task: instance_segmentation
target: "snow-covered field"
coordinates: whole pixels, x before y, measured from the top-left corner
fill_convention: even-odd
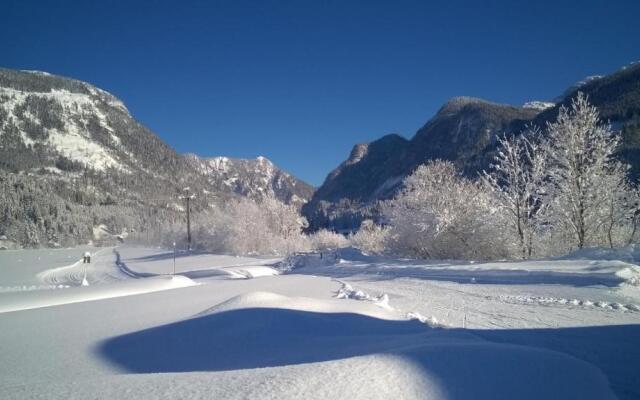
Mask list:
[[[150,248],[91,249],[93,260],[87,267],[78,261],[86,248],[0,252],[0,389],[2,399],[57,398],[316,398],[539,399],[631,399],[640,398],[637,375],[640,365],[640,271],[633,252],[616,254],[592,252],[554,260],[485,263],[433,262],[368,257],[350,249],[333,253],[300,255],[286,260],[178,253],[174,263],[174,252]]]

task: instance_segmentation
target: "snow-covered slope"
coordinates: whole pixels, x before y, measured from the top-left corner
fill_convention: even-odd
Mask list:
[[[44,168],[60,173],[89,169],[104,173],[109,169],[130,173],[149,172],[160,174],[167,170],[166,165],[173,166],[179,162],[179,156],[150,131],[135,121],[121,101],[109,93],[84,82],[39,72],[0,69],[0,141],[4,158],[3,163],[5,168],[23,171],[29,171]]]
[[[126,169],[116,153],[121,140],[107,121],[105,114],[99,109],[98,102],[106,100],[107,95],[94,91],[87,94],[70,92],[65,89],[53,90],[49,92],[27,92],[4,87],[0,87],[0,93],[2,114],[6,115],[0,129],[0,133],[19,126],[19,134],[25,145],[44,144],[60,155],[72,161],[92,166],[96,170],[103,171],[108,168]],[[93,139],[87,127],[90,123],[95,125],[96,130],[103,130],[108,134],[103,139],[108,142],[103,144]],[[50,119],[50,114],[48,110],[56,110],[57,119]]]

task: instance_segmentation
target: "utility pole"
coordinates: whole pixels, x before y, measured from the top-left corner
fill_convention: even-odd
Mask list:
[[[187,237],[188,249],[190,252],[191,248],[191,242],[190,219],[190,200],[191,200],[195,198],[195,194],[190,194],[190,189],[191,188],[187,187],[183,189],[184,195],[178,197],[181,199],[185,199],[186,200],[187,222]]]

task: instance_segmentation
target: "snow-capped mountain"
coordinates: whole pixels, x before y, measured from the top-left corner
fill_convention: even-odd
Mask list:
[[[0,233],[20,243],[31,245],[46,243],[77,243],[91,238],[94,225],[104,225],[114,232],[121,232],[123,228],[134,227],[139,231],[157,229],[158,224],[171,224],[184,218],[182,201],[179,197],[180,189],[188,186],[199,195],[192,205],[195,211],[205,210],[212,205],[236,196],[273,195],[285,202],[300,205],[310,198],[313,188],[279,170],[264,158],[252,166],[243,161],[229,161],[229,165],[238,166],[246,165],[242,173],[226,173],[215,179],[210,163],[203,174],[202,164],[178,153],[147,128],[135,120],[123,103],[113,95],[85,82],[40,72],[0,69],[0,207],[5,216],[0,222]],[[227,184],[235,177],[241,182],[235,186]]]
[[[184,156],[195,169],[204,176],[212,187],[221,188],[240,195],[256,199],[267,196],[276,198],[285,203],[300,207],[310,199],[314,191],[313,187],[283,171],[266,158],[261,156],[254,159],[236,159],[225,157],[202,158],[191,153]]]
[[[543,111],[549,108],[555,107],[555,103],[551,102],[539,101],[528,101],[530,102],[526,102],[521,106],[524,108],[535,109],[533,110]]]
[[[590,75],[576,82],[563,91],[561,95],[553,99],[555,103],[561,102],[568,96],[585,86],[604,77],[604,75]],[[627,67],[623,67],[622,70],[623,70]]]

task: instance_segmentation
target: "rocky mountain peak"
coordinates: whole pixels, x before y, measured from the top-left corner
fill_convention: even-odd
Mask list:
[[[266,196],[274,197],[287,204],[291,204],[299,207],[311,198],[314,188],[302,181],[283,171],[265,157],[259,156],[254,159],[237,159],[226,157],[213,157],[209,158],[199,157],[193,154],[188,154],[184,156],[192,166],[196,170],[208,181],[209,185],[228,192],[256,199]]]
[[[458,96],[449,99],[440,109],[437,113],[437,115],[443,115],[454,114],[459,112],[465,107],[469,105],[484,104],[492,104],[491,102],[478,98],[474,97],[464,96]]]

